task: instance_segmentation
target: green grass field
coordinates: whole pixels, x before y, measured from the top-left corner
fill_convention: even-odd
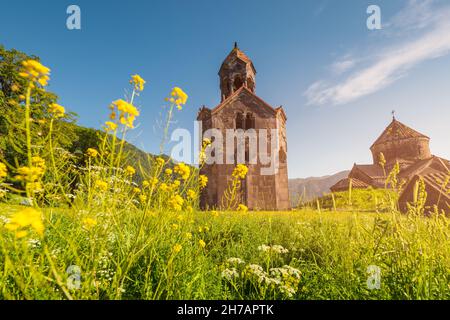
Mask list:
[[[23,56],[15,62],[9,75],[18,82],[10,102],[16,109],[7,121],[11,126],[8,133],[13,139],[2,141],[8,152],[0,150],[0,299],[387,299],[450,299],[450,256],[449,219],[436,212],[428,217],[423,216],[426,194],[423,181],[416,186],[414,201],[405,216],[398,212],[398,165],[389,173],[384,190],[355,191],[350,188],[348,192],[325,197],[302,210],[286,212],[249,212],[242,198],[242,184],[248,172],[247,165],[237,164],[230,175],[227,188],[221,198],[223,211],[199,212],[199,198],[208,184],[208,177],[199,173],[212,142],[204,138],[199,154],[200,162],[198,169],[162,156],[175,112],[181,112],[189,97],[181,88],[176,87],[168,94],[160,156],[148,156],[138,161],[127,152],[126,138],[139,114],[134,101],[144,89],[145,80],[135,74],[131,79],[132,98],[115,100],[109,107],[110,113],[101,133],[83,150],[73,153],[62,147],[56,127],[62,124],[67,115],[64,107],[42,98],[50,70],[35,60],[24,60]],[[46,131],[40,127],[48,123]]]
[[[94,225],[83,224],[82,218],[85,213],[68,210],[47,209],[44,213],[47,227],[43,239],[17,239],[2,231],[0,239],[0,299],[261,299],[448,299],[450,295],[450,232],[448,219],[441,216],[429,218],[376,213],[299,211],[287,212],[209,212],[145,214],[140,210],[96,213],[98,223]],[[380,289],[369,289],[367,283],[370,275],[367,271],[372,264],[381,268]],[[8,215],[20,208],[16,206],[1,206],[1,220],[5,221]]]

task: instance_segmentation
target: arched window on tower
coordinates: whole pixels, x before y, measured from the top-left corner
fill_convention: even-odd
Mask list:
[[[248,113],[246,117],[245,124],[245,128],[246,130],[251,129],[255,129],[255,118],[252,113]]]
[[[243,114],[239,112],[238,114],[237,112],[235,123],[235,128],[238,129],[245,129],[245,119]]]
[[[234,86],[234,91],[236,91],[242,87],[243,86],[243,82],[240,76],[236,76],[236,77],[234,80],[233,88]]]

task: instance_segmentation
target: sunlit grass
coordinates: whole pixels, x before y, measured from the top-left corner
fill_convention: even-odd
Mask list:
[[[25,101],[16,105],[25,109],[25,124],[20,126],[26,139],[22,163],[0,162],[0,184],[2,188],[0,210],[0,299],[414,299],[449,298],[450,253],[449,220],[437,212],[429,217],[423,217],[425,190],[419,185],[408,215],[399,214],[396,203],[398,187],[396,170],[389,174],[389,183],[394,193],[374,192],[370,199],[374,199],[378,213],[362,213],[357,210],[369,201],[351,190],[340,198],[334,198],[324,207],[317,203],[317,210],[309,209],[285,212],[252,212],[242,203],[241,182],[246,176],[248,167],[237,164],[222,201],[222,211],[198,211],[198,200],[209,179],[198,174],[198,170],[183,163],[176,163],[161,154],[157,157],[148,156],[148,169],[141,163],[128,163],[124,146],[128,131],[133,129],[140,113],[134,102],[143,91],[145,81],[136,74],[131,79],[132,97],[113,101],[99,146],[93,145],[82,153],[83,165],[75,164],[74,155],[53,145],[52,126],[64,117],[65,109],[58,105],[42,105],[32,97],[34,90],[42,90],[49,80],[49,69],[36,62],[27,61],[19,75],[26,79]],[[182,110],[189,96],[176,86],[169,94],[166,121],[162,129],[164,136],[161,146],[162,151],[175,113]],[[41,108],[49,112],[51,124],[46,136],[38,141],[33,133],[31,108]],[[369,266],[378,266],[381,271],[381,287],[373,291],[367,286]],[[211,141],[204,140],[200,152],[200,160],[204,158]],[[346,211],[335,210],[342,202]]]
[[[218,299],[358,299],[374,298],[389,299],[412,299],[449,298],[450,232],[448,219],[441,216],[426,218],[417,216],[409,217],[375,213],[298,211],[294,212],[230,212],[150,213],[141,226],[142,211],[137,210],[117,213],[104,212],[95,226],[85,225],[82,220],[83,213],[72,210],[47,208],[44,212],[47,229],[44,239],[32,238],[14,240],[11,235],[3,234],[0,240],[2,251],[1,297],[11,299]],[[292,289],[290,295],[271,273],[271,269],[285,266],[298,270],[300,277],[291,279]],[[367,286],[369,264],[381,267],[381,286],[379,290],[370,290]],[[71,273],[66,272],[71,265],[80,267],[80,289],[70,289]],[[287,252],[279,253],[262,251],[261,246],[282,246]],[[20,206],[3,206],[2,213],[20,210]],[[239,258],[243,263],[226,262],[231,258]],[[136,238],[141,228],[141,236]]]

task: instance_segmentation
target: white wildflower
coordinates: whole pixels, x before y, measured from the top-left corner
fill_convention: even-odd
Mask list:
[[[283,286],[279,286],[279,288],[280,292],[281,292],[287,296],[287,297],[292,298],[296,291],[295,289],[287,285],[281,285]]]
[[[263,252],[267,252],[269,251],[271,247],[263,244],[264,245],[260,245],[258,248],[258,250]]]
[[[230,269],[226,269],[222,271],[221,275],[222,277],[227,279],[228,280],[232,280],[239,277],[239,274],[235,267]]]
[[[259,250],[263,252],[271,252],[281,254],[288,253],[289,251],[289,250],[280,245],[274,245],[270,246],[266,245],[263,244],[258,247],[258,251]]]
[[[232,257],[228,259],[227,258],[227,262],[230,264],[234,264],[236,265],[240,264],[244,264],[245,262],[245,261],[239,258]]]
[[[28,245],[32,248],[36,248],[40,247],[41,243],[40,240],[36,239],[29,239],[28,241]]]

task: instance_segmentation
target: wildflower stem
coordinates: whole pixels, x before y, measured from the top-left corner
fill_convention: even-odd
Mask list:
[[[68,300],[73,300],[73,298],[69,292],[67,290],[62,283],[62,280],[56,269],[50,254],[49,253],[47,248],[45,245],[44,251],[45,255],[47,258],[53,274],[55,278],[56,282]]]
[[[125,138],[127,130],[128,127],[126,125],[123,130],[123,132],[120,147],[117,159],[117,166],[118,168],[120,164],[123,151],[124,144],[125,142]],[[136,95],[136,91],[137,90],[133,89],[132,96],[130,102],[131,105],[133,105],[135,96]]]
[[[167,139],[171,120],[173,113],[174,104],[171,104],[168,114],[166,124],[164,130],[163,136],[160,147],[160,154],[163,154],[164,152],[164,146]]]
[[[30,107],[31,87],[31,82],[29,82],[26,93],[25,117],[26,138],[27,144],[27,148],[28,166],[31,167],[32,165],[31,141],[30,117]]]
[[[55,183],[61,191],[63,195],[67,202],[69,202],[69,200],[63,186],[62,186],[58,172],[54,155],[53,138],[52,140],[53,127],[54,119],[51,119],[50,123],[49,132],[49,140],[50,154],[55,181]]]

